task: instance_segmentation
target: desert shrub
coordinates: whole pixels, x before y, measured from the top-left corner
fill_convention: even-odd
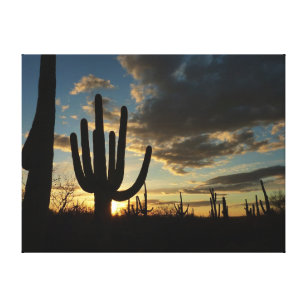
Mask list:
[[[285,193],[281,191],[277,191],[279,192],[274,192],[274,193],[270,195],[269,200],[271,205],[278,209],[282,211],[285,210]]]

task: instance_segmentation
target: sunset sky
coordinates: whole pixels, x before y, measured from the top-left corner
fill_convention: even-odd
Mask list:
[[[56,66],[56,111],[54,164],[57,174],[68,177],[74,176],[70,149],[69,134],[76,131],[80,145],[80,120],[85,117],[89,122],[89,129],[93,130],[94,122],[92,101],[97,93],[103,95],[105,132],[114,131],[118,137],[120,107],[124,105],[128,107],[128,121],[125,175],[121,189],[128,188],[135,180],[139,172],[147,144],[153,147],[153,153],[146,182],[150,203],[159,206],[179,201],[179,191],[182,191],[184,204],[189,203],[196,214],[208,216],[209,206],[209,187],[214,187],[218,195],[218,201],[225,195],[229,208],[229,216],[244,215],[243,205],[246,199],[253,204],[256,194],[263,200],[259,179],[263,179],[269,195],[275,191],[284,191],[285,173],[285,57],[281,55],[248,56],[198,55],[130,55],[126,56],[108,55],[58,55]],[[24,143],[33,121],[36,106],[40,59],[39,55],[22,55],[22,144]],[[93,194],[86,193],[79,188],[76,192],[77,196],[86,200],[90,206],[93,202]],[[143,201],[143,188],[138,194]],[[90,145],[92,151],[92,138],[90,134]],[[23,181],[27,173],[23,170]]]

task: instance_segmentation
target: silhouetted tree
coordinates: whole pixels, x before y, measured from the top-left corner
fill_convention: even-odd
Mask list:
[[[23,213],[27,213],[34,218],[44,216],[48,212],[52,179],[53,145],[54,139],[55,107],[56,77],[55,71],[56,65],[56,59],[55,55],[41,55],[40,71],[37,106],[33,123],[27,139],[23,147],[22,154],[22,166],[28,173],[23,202]]]
[[[115,164],[115,134],[113,130],[109,134],[109,160],[108,175],[107,173],[105,149],[105,142],[103,118],[102,99],[101,95],[95,95],[95,129],[93,132],[93,150],[94,154],[93,165],[94,170],[93,172],[91,161],[88,136],[88,124],[86,119],[81,119],[81,139],[83,167],[82,167],[79,155],[77,137],[75,133],[71,134],[70,138],[73,163],[76,177],[82,189],[87,192],[94,193],[95,205],[95,217],[101,220],[108,220],[111,216],[111,203],[112,199],[119,201],[127,200],[136,194],[140,190],[146,179],[152,151],[151,145],[147,147],[142,167],[138,177],[133,185],[129,189],[122,191],[118,191],[124,176],[126,137],[128,110],[124,105],[121,109],[121,114],[116,165]]]
[[[57,178],[53,179],[53,185],[51,193],[51,203],[56,209],[57,207],[58,212],[61,213],[69,206],[74,203],[74,194],[76,186],[75,184],[75,180],[72,178],[70,178],[58,176]]]

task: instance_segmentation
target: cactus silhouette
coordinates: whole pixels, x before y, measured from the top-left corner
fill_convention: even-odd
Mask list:
[[[73,162],[76,177],[82,189],[87,192],[94,193],[95,203],[95,217],[101,220],[108,220],[111,216],[111,203],[112,199],[119,201],[128,200],[140,190],[146,179],[151,157],[152,150],[151,146],[147,146],[145,155],[141,170],[134,184],[126,190],[118,191],[123,179],[124,173],[126,138],[127,122],[128,113],[125,105],[121,109],[121,113],[119,134],[117,152],[117,158],[115,162],[115,134],[113,130],[109,134],[109,158],[108,175],[107,172],[105,150],[105,143],[103,117],[102,100],[101,95],[97,94],[95,97],[95,129],[93,132],[93,167],[92,169],[88,135],[88,124],[86,119],[81,119],[81,141],[83,169],[81,163],[78,148],[77,137],[75,133],[71,134],[70,139]]]
[[[244,208],[246,213],[246,216],[249,216],[250,215],[250,211],[249,211],[247,199],[245,199],[246,204]]]
[[[145,191],[144,196],[144,207],[143,207],[139,198],[137,196],[138,200],[138,204],[140,209],[140,211],[144,216],[148,216],[146,215],[153,210],[153,206],[150,210],[148,210],[147,203],[147,191],[145,181],[144,184]]]
[[[56,73],[56,55],[42,55],[40,62],[40,73],[38,91],[38,97],[36,111],[33,123],[27,139],[22,150],[22,167],[28,171],[28,175],[23,202],[23,214],[26,213],[35,217],[41,217],[47,214],[49,207],[52,178],[53,149],[54,137],[55,111]]]
[[[188,203],[187,208],[184,212],[183,207],[183,205],[181,191],[180,193],[180,204],[177,205],[177,207],[175,203],[174,206],[176,211],[176,215],[182,217],[183,217],[188,213],[189,205]]]
[[[265,209],[264,208],[262,201],[263,200],[258,201],[260,202],[260,205],[263,212],[265,215],[267,213]]]
[[[266,209],[266,213],[269,213],[271,210],[268,196],[267,194],[262,180],[260,180],[261,185],[262,189],[265,199]]]
[[[140,201],[138,196],[136,196],[136,207],[135,209],[133,204],[131,207],[133,214],[133,215],[137,216],[141,213],[139,209],[139,205]]]
[[[210,200],[211,208],[211,217],[213,218],[217,218],[216,200],[217,195],[216,194],[214,191],[214,188],[209,188],[209,189],[211,196]]]
[[[260,216],[260,212],[259,207],[258,199],[257,195],[255,196],[256,200],[256,206],[257,216]]]
[[[128,199],[127,209],[124,209],[125,214],[127,215],[131,215],[131,212],[130,199]]]
[[[226,204],[226,200],[224,196],[222,199],[222,202],[223,206],[222,213],[224,218],[228,218],[229,217],[228,212],[228,206]]]

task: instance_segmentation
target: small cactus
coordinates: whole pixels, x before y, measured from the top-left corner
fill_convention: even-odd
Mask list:
[[[145,191],[144,196],[144,208],[141,203],[141,202],[138,197],[138,204],[140,208],[140,212],[145,216],[147,216],[147,214],[153,210],[153,206],[149,211],[147,208],[147,191],[145,181],[144,184]]]
[[[246,203],[244,208],[246,213],[246,216],[250,216],[250,211],[249,211],[247,199],[245,199],[245,201]]]
[[[267,194],[262,180],[260,180],[261,185],[262,189],[265,199],[266,209],[266,213],[270,213],[271,210],[268,196]]]
[[[139,198],[140,197],[136,196],[136,208],[134,208],[134,205],[131,205],[131,210],[132,208],[133,215],[137,216],[141,213],[139,209],[139,201],[140,203]]]
[[[259,208],[258,199],[257,195],[255,196],[256,198],[256,206],[257,216],[260,216],[260,212]]]
[[[175,203],[174,206],[176,210],[176,215],[182,217],[183,217],[188,213],[189,205],[189,203],[186,210],[184,212],[183,207],[183,205],[181,191],[180,193],[180,204],[177,205],[177,207]]]
[[[217,195],[214,191],[214,188],[209,188],[209,189],[211,196],[210,200],[211,208],[211,217],[215,219],[219,216],[217,214],[216,203],[216,199]]]
[[[129,216],[131,215],[131,212],[130,199],[128,199],[127,209],[124,209],[125,214]]]
[[[226,204],[226,200],[224,196],[222,199],[222,202],[223,206],[222,213],[224,218],[227,219],[229,217],[228,212],[228,206]]]
[[[260,202],[260,206],[264,214],[266,214],[267,213],[265,209],[264,208],[262,201],[263,200],[258,201]]]

